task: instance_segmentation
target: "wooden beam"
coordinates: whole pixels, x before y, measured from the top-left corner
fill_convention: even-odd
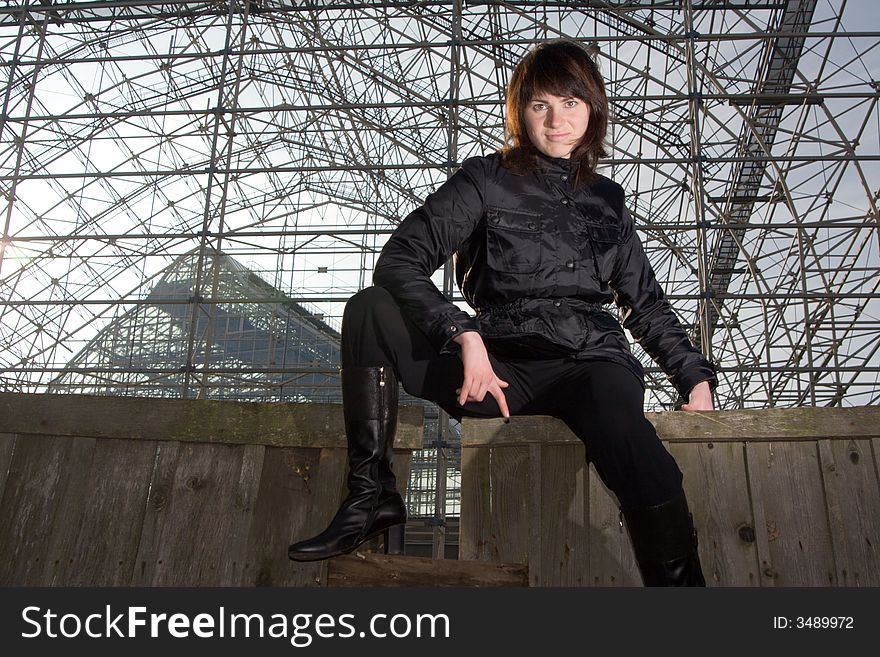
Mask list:
[[[880,407],[829,408],[751,409],[746,410],[699,412],[667,411],[645,414],[646,418],[654,425],[660,438],[671,442],[752,441],[792,441],[826,439],[835,440],[868,439],[880,437]],[[484,419],[464,418],[462,424],[462,447],[492,447],[521,445],[534,443],[558,445],[581,442],[560,419],[545,416],[516,416],[505,422],[502,418]]]
[[[346,447],[342,404],[241,402],[222,400],[200,400],[74,395],[16,393],[1,392],[0,397],[0,415],[3,419],[3,432],[24,436],[28,434],[240,444],[253,444],[284,447]],[[395,447],[401,449],[422,449],[422,444],[423,409],[419,407],[401,407]]]
[[[335,558],[329,561],[328,586],[373,586],[396,587],[411,586],[434,587],[469,587],[528,586],[528,568],[526,564],[490,563],[481,561],[435,560],[429,558],[357,552],[353,554]]]

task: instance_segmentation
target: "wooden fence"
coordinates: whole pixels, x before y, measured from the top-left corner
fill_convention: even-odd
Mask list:
[[[700,555],[708,586],[880,586],[880,407],[838,409],[816,408],[720,411],[700,413],[668,412],[646,414],[684,473],[684,485],[699,533]],[[462,426],[462,491],[460,541],[460,558],[527,564],[530,586],[641,586],[628,536],[620,523],[616,501],[600,482],[593,468],[585,466],[583,446],[562,422],[551,417],[513,417],[510,422],[465,419]]]
[[[340,405],[259,403],[0,393],[0,550],[0,585],[37,586],[256,586],[325,585],[329,562],[295,563],[287,559],[287,548],[292,539],[312,536],[326,526],[344,495],[346,441]],[[422,448],[422,408],[401,407],[394,467],[401,485],[407,484],[412,450]]]
[[[463,426],[460,562],[364,554],[308,564],[290,562],[285,554],[290,541],[323,530],[344,495],[345,439],[341,405],[256,403],[0,393],[0,585],[167,586],[302,586],[331,585],[576,586],[641,585],[628,538],[620,523],[615,501],[583,461],[583,446],[560,421],[545,417],[516,417],[509,422],[465,419]],[[647,414],[679,464],[699,532],[702,565],[709,585],[782,586],[880,586],[880,408],[841,409],[799,409]],[[412,450],[422,447],[422,409],[402,407],[394,462],[400,485],[407,485]]]

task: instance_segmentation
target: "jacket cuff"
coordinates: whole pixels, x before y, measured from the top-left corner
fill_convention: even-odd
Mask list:
[[[450,315],[443,315],[431,328],[429,338],[441,355],[450,354],[456,354],[460,351],[460,347],[454,340],[459,334],[470,331],[479,331],[475,321],[464,311]]]
[[[679,393],[684,401],[688,401],[691,390],[699,383],[705,381],[709,381],[710,391],[714,391],[718,384],[716,373],[715,366],[707,360],[701,358],[701,362],[679,373],[673,378],[672,383]]]

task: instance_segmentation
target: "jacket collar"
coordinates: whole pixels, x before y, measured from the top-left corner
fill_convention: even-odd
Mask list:
[[[539,168],[549,173],[566,173],[574,176],[577,172],[579,167],[580,161],[573,158],[557,158],[548,156],[538,151],[537,157],[537,161]]]

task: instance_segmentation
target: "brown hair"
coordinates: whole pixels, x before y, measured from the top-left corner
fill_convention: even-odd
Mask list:
[[[515,173],[523,174],[535,169],[538,151],[529,138],[525,125],[524,112],[527,105],[533,98],[545,93],[559,96],[579,98],[587,103],[590,109],[589,123],[583,138],[571,153],[571,158],[579,161],[578,182],[589,180],[595,172],[599,158],[608,156],[604,143],[608,124],[609,108],[603,81],[595,60],[583,46],[570,40],[561,39],[542,43],[533,48],[516,66],[508,84],[506,102],[505,145],[501,150],[504,164]]]

